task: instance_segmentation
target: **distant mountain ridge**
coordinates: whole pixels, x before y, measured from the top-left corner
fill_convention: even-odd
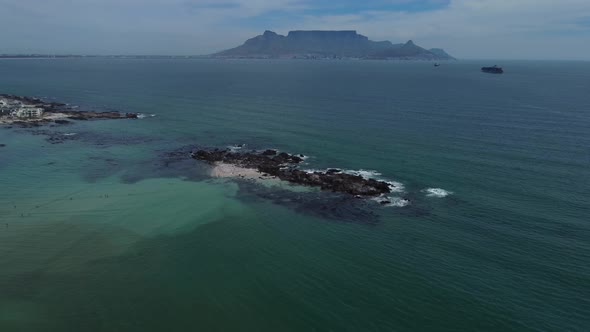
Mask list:
[[[394,44],[389,41],[371,41],[368,37],[358,34],[355,30],[332,31],[313,30],[309,31],[290,31],[286,37],[267,30],[263,34],[247,40],[243,45],[211,55],[215,57],[238,58],[268,58],[303,57],[321,57],[326,58],[335,57],[381,59],[438,60],[454,60],[454,58],[441,49],[436,48],[428,50],[416,45],[411,40],[406,43]]]

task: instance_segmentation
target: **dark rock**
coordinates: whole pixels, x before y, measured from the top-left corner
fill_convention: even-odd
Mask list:
[[[284,206],[292,209],[299,213],[321,218],[327,221],[351,223],[360,223],[366,225],[377,225],[379,222],[379,215],[375,213],[370,201],[365,200],[355,199],[346,194],[338,193],[314,192],[297,192],[289,190],[281,189],[275,187],[271,188],[252,181],[248,181],[238,180],[239,191],[237,195],[238,199],[249,201],[266,200],[278,205]]]
[[[89,119],[83,116],[80,116],[74,115],[72,116],[67,117],[72,120],[78,120],[85,121]]]
[[[190,146],[184,146],[172,151],[155,151],[156,155],[154,157],[127,167],[120,176],[123,183],[136,183],[143,180],[153,178],[180,178],[186,181],[204,181],[209,179],[209,168],[205,165],[201,163],[196,163],[190,156],[191,151],[195,148],[194,144]]]
[[[127,113],[123,114],[118,112],[104,112],[84,111],[80,111],[69,110],[60,112],[67,114],[69,119],[78,120],[84,120],[107,119],[123,119],[132,118],[136,119],[139,115],[132,113]]]
[[[267,149],[269,150],[265,150],[262,154],[262,155],[267,156],[273,156],[277,154],[277,151],[275,150]]]
[[[6,147],[6,144],[0,144],[0,147]]]
[[[376,196],[390,192],[389,185],[385,182],[372,179],[366,179],[360,176],[342,173],[336,169],[331,172],[308,172],[300,170],[295,167],[303,160],[300,157],[283,152],[273,157],[260,153],[236,153],[225,150],[220,150],[216,149],[211,151],[201,150],[191,153],[191,157],[195,159],[205,161],[210,163],[221,162],[235,165],[241,167],[256,169],[263,174],[267,174],[288,182],[310,186],[319,187],[324,190],[346,193],[353,195],[368,196]]]
[[[68,114],[68,119],[79,120],[85,120],[108,119],[138,119],[138,114],[132,113],[126,113],[124,114],[116,112],[103,112],[83,111],[85,112],[79,111],[67,111],[62,113]]]

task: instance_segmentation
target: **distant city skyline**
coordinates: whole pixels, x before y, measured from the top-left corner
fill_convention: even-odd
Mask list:
[[[389,40],[397,44],[411,39],[428,48],[443,48],[458,58],[590,60],[590,0],[445,0],[370,0],[362,1],[342,0],[337,3],[327,0],[79,0],[2,0],[2,9],[0,13],[0,54],[34,53],[43,54],[148,55],[204,55],[238,46],[247,39],[269,30],[284,34],[291,30],[355,30],[373,40]]]

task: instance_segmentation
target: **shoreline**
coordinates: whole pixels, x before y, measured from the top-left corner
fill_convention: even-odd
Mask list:
[[[37,127],[48,124],[56,124],[61,125],[73,123],[69,120],[89,120],[112,119],[139,119],[140,113],[123,113],[111,111],[100,112],[92,111],[81,111],[72,106],[66,104],[55,102],[50,102],[34,97],[0,94],[0,125],[17,125],[23,127]],[[19,112],[30,112],[34,115],[24,116],[20,115]]]
[[[229,149],[223,150],[216,149],[212,150],[200,150],[191,153],[191,158],[206,162],[213,166],[212,174],[221,177],[264,178],[264,175],[295,184],[319,188],[325,191],[340,192],[359,197],[376,197],[391,193],[393,188],[387,182],[364,177],[360,175],[348,174],[339,169],[331,169],[324,171],[308,171],[300,169],[299,166],[303,161],[302,155],[294,155],[270,149],[262,152],[233,152]]]
[[[67,114],[63,113],[48,113],[41,116],[43,117],[30,119],[24,118],[20,118],[0,117],[0,125],[7,125],[36,124],[40,125],[48,123],[65,124],[67,120],[71,117]]]

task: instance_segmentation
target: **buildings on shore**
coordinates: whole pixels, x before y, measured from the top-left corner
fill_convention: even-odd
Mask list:
[[[6,117],[17,118],[42,118],[44,109],[36,106],[37,105],[27,104],[23,103],[22,101],[4,98],[0,98],[0,116]]]

